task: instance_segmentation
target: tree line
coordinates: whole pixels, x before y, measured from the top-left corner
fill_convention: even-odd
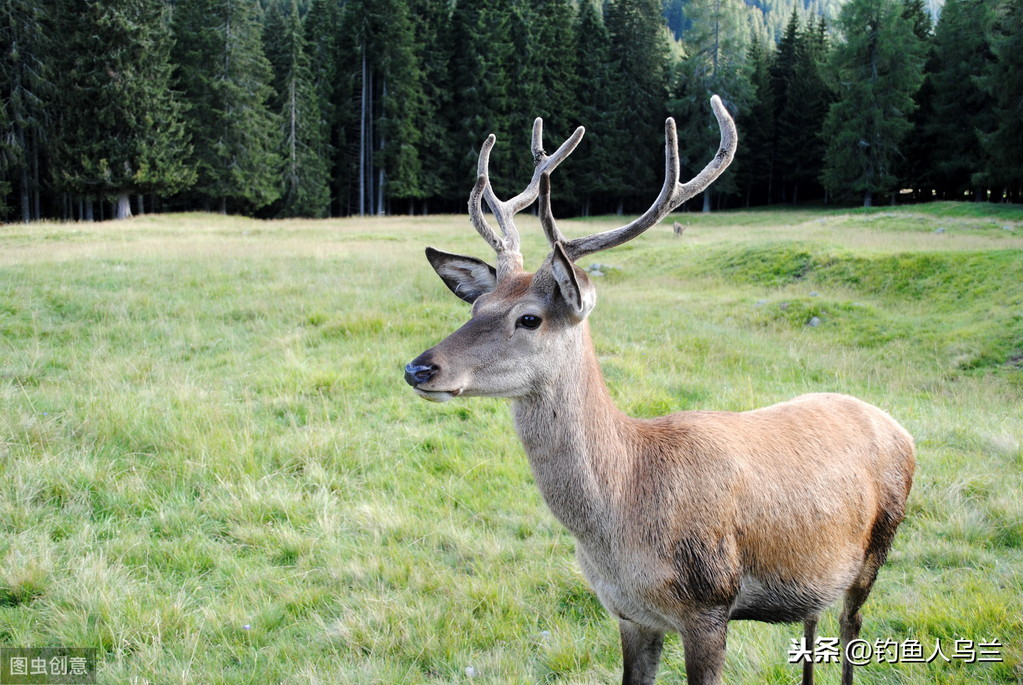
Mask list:
[[[717,132],[709,106],[710,94],[721,94],[737,121],[741,141],[735,164],[701,200],[704,209],[820,200],[878,202],[905,197],[1018,201],[1023,200],[1023,9],[1019,0],[947,0],[935,24],[923,0],[848,0],[831,22],[821,12],[830,3],[795,4],[778,38],[763,14],[768,5],[732,0],[302,0],[0,0],[0,216],[7,220],[112,218],[150,211],[209,210],[276,218],[461,211],[473,183],[479,146],[490,132],[499,137],[490,168],[498,194],[514,194],[530,176],[529,138],[533,117],[543,116],[547,146],[555,146],[581,123],[589,133],[555,180],[557,212],[575,215],[643,210],[658,189],[663,165],[663,120],[676,116],[683,165],[695,174],[716,149]]]

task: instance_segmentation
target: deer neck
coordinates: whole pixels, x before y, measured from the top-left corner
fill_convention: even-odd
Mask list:
[[[583,322],[572,350],[572,363],[552,371],[530,396],[514,400],[513,411],[516,429],[526,451],[537,484],[552,513],[584,543],[589,539],[596,539],[613,520],[613,502],[622,489],[622,479],[627,470],[622,462],[630,455],[631,420],[614,405],[600,370],[587,325]]]

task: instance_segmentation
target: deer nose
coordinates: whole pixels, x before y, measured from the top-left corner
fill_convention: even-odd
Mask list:
[[[404,376],[405,380],[409,385],[414,387],[427,382],[440,370],[440,367],[434,364],[423,365],[412,362],[405,366]]]

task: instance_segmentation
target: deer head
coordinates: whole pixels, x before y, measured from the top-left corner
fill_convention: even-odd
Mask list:
[[[706,189],[731,163],[737,143],[735,126],[718,95],[710,100],[721,132],[719,149],[712,161],[688,183],[679,182],[680,167],[675,120],[668,118],[665,124],[665,178],[659,196],[645,213],[627,225],[588,236],[567,240],[557,227],[550,206],[550,173],[575,149],[585,132],[581,126],[550,157],[542,149],[542,119],[536,119],[533,126],[532,151],[536,166],[530,184],[518,195],[508,201],[499,200],[490,185],[488,160],[496,138],[490,134],[480,150],[477,181],[468,199],[471,223],[496,252],[497,268],[475,257],[455,255],[427,247],[427,259],[452,293],[472,304],[472,317],[464,326],[405,366],[405,379],[422,398],[443,402],[457,396],[525,397],[546,381],[570,373],[589,334],[584,322],[596,302],[595,289],[583,270],[574,264],[580,257],[623,244],[647,230],[679,205]],[[541,224],[552,249],[538,270],[531,274],[523,271],[519,234],[512,217],[538,199]],[[499,236],[485,219],[482,204],[484,198],[504,236]]]

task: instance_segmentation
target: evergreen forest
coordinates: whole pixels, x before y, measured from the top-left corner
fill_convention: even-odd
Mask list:
[[[736,119],[740,140],[735,163],[689,210],[803,203],[874,204],[940,199],[1023,202],[1023,2],[1013,0],[881,0],[797,0],[788,3],[745,0],[120,0],[0,0],[0,219],[13,222],[123,218],[139,213],[201,210],[267,218],[464,212],[481,143],[490,132],[498,136],[490,167],[498,195],[516,194],[531,175],[529,143],[533,118],[544,117],[545,145],[551,151],[580,124],[588,129],[584,141],[558,174],[554,199],[559,216],[641,211],[656,197],[662,175],[664,117],[676,117],[683,165],[690,175],[701,169],[717,148],[717,131],[708,98],[719,93]]]

